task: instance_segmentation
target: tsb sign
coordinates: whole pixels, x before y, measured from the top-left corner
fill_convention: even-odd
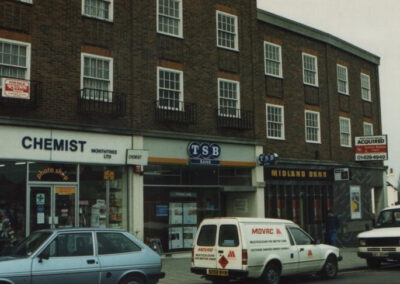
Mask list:
[[[218,144],[212,143],[205,143],[191,142],[188,146],[188,153],[191,158],[191,162],[193,163],[202,164],[216,164],[215,161],[209,161],[216,159],[220,156],[221,152],[221,148]],[[203,159],[208,159],[208,162],[207,160]]]

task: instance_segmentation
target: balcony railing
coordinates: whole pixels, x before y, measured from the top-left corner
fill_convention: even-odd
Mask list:
[[[217,111],[217,126],[220,128],[246,129],[253,129],[253,113],[254,112],[240,109],[228,108],[218,108]]]
[[[197,105],[190,103],[184,103],[183,101],[179,101],[170,99],[160,99],[154,103],[155,109],[155,115],[156,121],[165,121],[182,123],[191,124],[197,124]]]
[[[125,115],[126,109],[126,98],[125,94],[118,93],[110,91],[95,89],[84,88],[79,91],[78,96],[78,111],[79,113],[108,115],[114,117],[120,117]]]
[[[15,78],[6,78],[9,79],[13,79],[17,80],[14,83],[21,85],[20,83],[22,82],[24,86],[16,86],[14,90],[10,92],[3,92],[1,84],[0,86],[0,106],[5,106],[14,110],[30,110],[34,109],[38,106],[38,102],[40,97],[42,93],[42,83],[38,81],[26,80],[19,79]],[[29,83],[26,86],[23,82]],[[2,78],[0,76],[0,84]]]

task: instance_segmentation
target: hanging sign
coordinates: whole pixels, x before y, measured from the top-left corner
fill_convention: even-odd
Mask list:
[[[267,166],[274,165],[276,160],[277,156],[276,154],[260,154],[258,160],[259,165],[262,166]]]
[[[1,86],[2,90],[2,97],[4,97],[16,99],[24,99],[29,100],[30,98],[30,82],[25,80],[16,79],[10,78],[2,78]]]
[[[221,154],[221,148],[218,144],[214,143],[196,142],[191,142],[188,146],[188,153],[190,157],[190,163],[192,164],[209,165],[220,165],[220,161],[216,159],[219,158]]]

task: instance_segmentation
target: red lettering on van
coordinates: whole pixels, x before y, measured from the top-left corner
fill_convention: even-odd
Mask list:
[[[252,234],[274,234],[273,229],[271,228],[253,228],[252,230]]]
[[[201,252],[212,252],[213,250],[213,248],[198,248],[198,251]]]
[[[278,227],[276,230],[276,233],[279,235],[283,234],[282,233]]]

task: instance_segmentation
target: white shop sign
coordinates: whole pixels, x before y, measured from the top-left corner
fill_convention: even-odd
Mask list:
[[[129,149],[127,150],[127,154],[126,161],[127,165],[137,165],[146,166],[148,163],[148,151],[144,150],[137,150]]]
[[[132,136],[126,136],[92,133],[45,129],[37,129],[22,127],[0,126],[0,157],[3,159],[15,159],[44,161],[97,163],[106,164],[126,164],[126,149],[130,148],[132,144]]]

